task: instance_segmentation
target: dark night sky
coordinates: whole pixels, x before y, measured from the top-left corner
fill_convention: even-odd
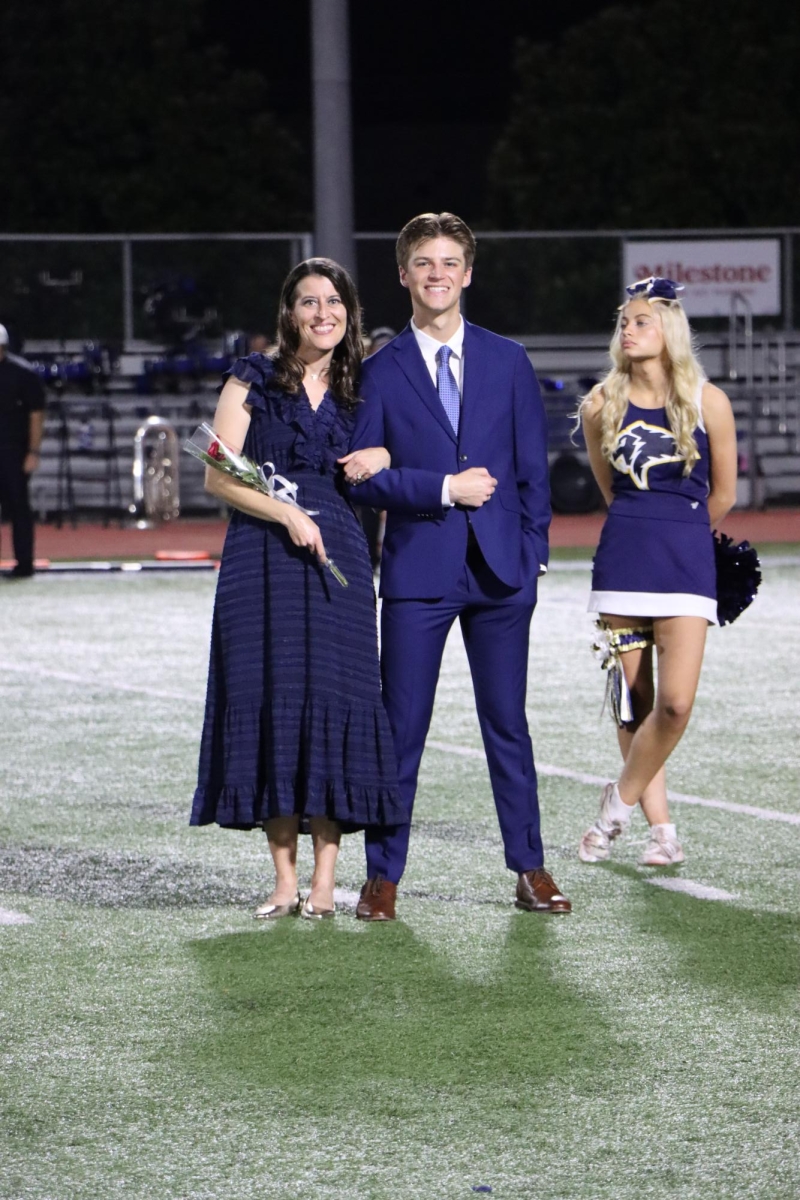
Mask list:
[[[356,226],[363,230],[394,229],[416,211],[454,207],[468,220],[480,221],[484,204],[487,159],[507,117],[514,81],[514,47],[517,37],[552,43],[572,27],[610,6],[607,0],[554,0],[550,3],[494,0],[488,5],[406,3],[401,6],[350,0],[351,59],[356,190]],[[224,6],[209,6],[210,27],[240,65],[261,69],[269,82],[273,109],[309,149],[312,102],[310,75],[310,0],[253,5],[252,0],[227,0]]]

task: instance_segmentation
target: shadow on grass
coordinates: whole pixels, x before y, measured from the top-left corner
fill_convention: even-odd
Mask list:
[[[630,1038],[620,1037],[605,1023],[596,1005],[560,978],[554,964],[552,919],[518,913],[510,917],[503,954],[491,985],[454,978],[446,963],[402,924],[363,928],[345,920],[308,928],[291,919],[254,931],[189,943],[208,987],[208,1000],[219,1034],[194,1046],[204,1069],[238,1073],[263,1086],[312,1088],[336,1084],[356,1097],[360,1092],[368,1109],[397,1103],[397,1097],[380,1086],[411,1078],[417,1087],[465,1087],[490,1084],[512,1085],[519,1089],[521,1107],[528,1103],[526,1088],[570,1076],[570,1085],[590,1094],[599,1089],[605,1068],[623,1065],[636,1050]],[[475,930],[476,939],[492,936],[483,924]]]
[[[608,863],[602,868],[614,874],[639,881],[645,903],[645,911],[639,932],[664,938],[676,951],[670,958],[693,984],[724,991],[734,998],[752,1006],[785,1011],[788,991],[796,995],[800,979],[800,919],[791,915],[752,911],[729,902],[702,900],[687,894],[648,885],[645,877],[633,867]],[[664,871],[653,877],[681,877],[677,871]]]

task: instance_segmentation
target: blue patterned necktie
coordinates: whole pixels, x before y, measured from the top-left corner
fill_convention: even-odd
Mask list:
[[[437,389],[446,414],[455,434],[458,436],[460,412],[460,393],[454,376],[448,362],[452,351],[449,346],[443,346],[436,352],[437,368]]]

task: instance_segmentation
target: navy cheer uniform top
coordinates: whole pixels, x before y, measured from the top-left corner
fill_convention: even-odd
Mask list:
[[[700,420],[694,434],[700,456],[689,475],[683,475],[684,461],[679,456],[664,409],[644,409],[630,402],[611,458],[613,498],[594,559],[589,611],[632,617],[702,616],[715,625],[717,621],[714,552],[707,505],[709,486],[709,444],[701,416],[702,382],[695,397]]]

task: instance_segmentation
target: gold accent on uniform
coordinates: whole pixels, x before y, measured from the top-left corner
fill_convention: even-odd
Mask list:
[[[613,629],[601,617],[595,623],[597,634],[592,649],[602,668],[608,672],[603,709],[610,703],[613,718],[621,729],[634,721],[630,692],[621,662],[621,654],[633,650],[645,650],[654,644],[653,626],[632,626]]]

